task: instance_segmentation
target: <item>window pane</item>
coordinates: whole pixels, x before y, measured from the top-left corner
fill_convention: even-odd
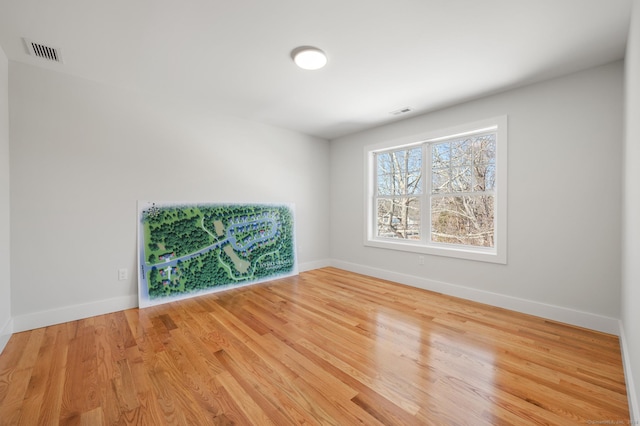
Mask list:
[[[472,179],[470,167],[455,167],[457,168],[452,168],[451,189],[452,192],[469,192],[471,189],[471,179]]]
[[[378,195],[393,195],[402,196],[422,193],[422,148],[419,146],[416,147],[381,153],[376,154],[377,168],[377,191]]]
[[[495,164],[495,134],[487,134],[489,135],[484,135],[474,138],[473,147],[474,145],[474,164]]]
[[[473,190],[478,192],[483,191],[491,191],[495,189],[495,165],[491,164],[486,165],[480,165],[474,166],[474,182],[475,182]]]
[[[494,247],[494,197],[487,195],[479,195],[475,196],[443,197],[433,197],[431,203],[431,240],[436,242],[486,247]]]
[[[393,191],[393,184],[392,180],[394,172],[393,167],[393,162],[391,161],[391,157],[389,153],[381,153],[376,155],[377,167],[377,190],[378,194],[383,195],[391,195]]]
[[[461,192],[474,192],[491,191],[495,189],[495,134],[485,134],[431,145],[432,165],[432,194],[443,194]]]
[[[393,185],[392,181],[393,175],[387,174],[379,174],[377,177],[377,189],[378,195],[391,195],[393,191]]]
[[[451,166],[457,166],[470,165],[472,160],[471,140],[467,139],[465,140],[451,141]]]
[[[380,237],[416,240],[420,240],[420,202],[418,198],[414,197],[400,197],[396,198],[377,199],[377,236]]]
[[[450,181],[450,171],[447,167],[447,169],[434,169],[432,172],[432,193],[447,193],[451,192]]]
[[[450,145],[447,141],[446,143],[433,144],[431,147],[432,157],[432,168],[435,169],[448,168],[450,164]]]

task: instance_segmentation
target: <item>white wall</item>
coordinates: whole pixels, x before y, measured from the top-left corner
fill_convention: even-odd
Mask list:
[[[329,252],[328,218],[329,184],[329,141],[208,112],[193,110],[88,81],[11,61],[9,71],[11,132],[11,230],[12,312],[16,331],[136,305],[136,200],[236,202],[293,202],[296,208],[298,260],[301,270],[327,263]],[[125,282],[117,281],[117,268],[129,268],[131,279]]]
[[[640,421],[640,363],[640,197],[640,33],[640,0],[634,0],[626,57],[626,130],[624,152],[624,162],[623,243],[622,304],[622,317],[627,385],[635,421]]]
[[[9,128],[8,73],[8,62],[4,51],[0,47],[0,353],[6,344],[12,332],[10,278],[10,213],[9,156]]]
[[[623,63],[618,62],[561,78],[506,92],[331,141],[331,256],[336,266],[472,299],[607,331],[617,333],[620,310],[621,161],[623,117]],[[384,141],[467,123],[504,114],[508,115],[509,126],[508,169],[508,265],[501,265],[426,255],[425,266],[418,266],[418,254],[367,247],[363,246],[364,182],[363,147]]]

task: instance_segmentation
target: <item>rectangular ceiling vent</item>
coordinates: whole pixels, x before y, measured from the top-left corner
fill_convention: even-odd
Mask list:
[[[60,54],[60,50],[57,48],[34,42],[25,38],[22,40],[24,40],[28,53],[32,56],[55,62],[64,63]]]
[[[396,116],[405,114],[410,112],[413,110],[409,107],[404,107],[404,108],[390,112],[390,114]]]

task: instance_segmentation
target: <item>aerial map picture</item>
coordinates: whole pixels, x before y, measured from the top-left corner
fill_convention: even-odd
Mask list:
[[[254,204],[158,203],[142,201],[138,203],[139,265],[139,306],[145,307],[221,290],[234,286],[245,285],[297,274],[293,217],[293,207],[289,205]]]

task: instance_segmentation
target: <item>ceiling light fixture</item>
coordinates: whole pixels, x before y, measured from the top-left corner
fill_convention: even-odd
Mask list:
[[[307,70],[316,70],[324,67],[327,62],[327,58],[324,52],[316,47],[308,46],[301,46],[294,49],[291,53],[292,58],[298,67]]]

